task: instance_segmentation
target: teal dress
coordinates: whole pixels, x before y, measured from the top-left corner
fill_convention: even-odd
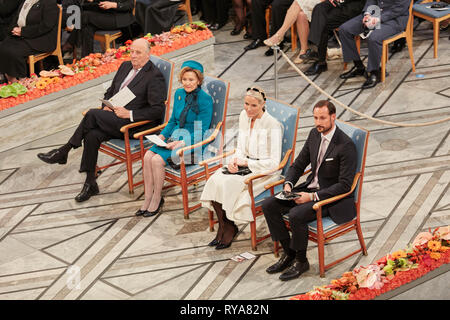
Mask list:
[[[204,140],[204,133],[210,128],[213,111],[213,100],[211,96],[200,88],[196,89],[195,92],[197,95],[197,102],[196,107],[189,108],[185,117],[184,126],[180,127],[180,118],[187,104],[186,99],[189,94],[182,88],[176,90],[174,97],[173,111],[167,125],[161,133],[166,139],[170,138],[174,141],[178,141],[183,140],[186,147]],[[171,150],[154,145],[149,150],[160,155],[168,165],[167,159],[170,157],[175,161],[176,150],[180,149]]]

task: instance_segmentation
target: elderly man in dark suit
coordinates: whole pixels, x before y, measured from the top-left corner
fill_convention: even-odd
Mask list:
[[[279,261],[265,270],[270,274],[285,271],[280,276],[280,280],[284,281],[294,279],[298,277],[309,269],[309,265],[306,255],[308,240],[308,227],[307,223],[316,219],[316,213],[313,206],[316,201],[324,200],[349,191],[355,174],[357,161],[356,147],[350,138],[335,125],[336,111],[335,107],[330,101],[320,100],[313,109],[315,128],[311,130],[304,146],[287,173],[284,184],[284,191],[297,193],[298,197],[293,200],[280,200],[275,197],[268,198],[261,204],[273,241],[280,241],[284,251]],[[356,215],[356,209],[353,196],[351,195],[332,204],[323,207],[322,216],[329,216],[335,223],[339,224],[352,220]],[[294,187],[309,164],[311,164],[311,173],[303,184]],[[283,219],[284,214],[288,214],[292,235],[292,240]]]
[[[339,33],[342,42],[343,56],[345,62],[354,61],[354,67],[349,71],[340,75],[342,79],[350,78],[362,75],[366,75],[367,79],[363,84],[361,88],[366,89],[374,87],[380,80],[380,65],[382,53],[382,46],[383,40],[387,39],[405,30],[409,16],[409,7],[412,0],[367,0],[366,4],[362,13],[340,26]],[[367,73],[358,53],[354,39],[355,35],[365,32],[371,31],[367,38],[368,44],[368,56]]]
[[[119,132],[122,126],[138,121],[151,120],[148,125],[139,127],[139,130],[145,130],[160,124],[164,120],[166,94],[165,81],[162,74],[150,60],[150,44],[143,38],[134,41],[131,46],[131,61],[126,61],[121,64],[109,88],[104,95],[104,99],[108,99],[126,87],[136,96],[126,106],[115,106],[113,111],[104,105],[102,109],[91,109],[86,114],[68,143],[57,149],[54,149],[47,153],[39,153],[38,156],[43,162],[64,164],[67,162],[68,154],[71,149],[80,147],[84,141],[84,146],[80,169],[80,172],[87,172],[86,180],[81,192],[74,199],[79,202],[87,200],[93,195],[100,193],[95,178],[95,167],[97,162],[98,150],[102,142],[114,138],[123,139],[123,133]]]

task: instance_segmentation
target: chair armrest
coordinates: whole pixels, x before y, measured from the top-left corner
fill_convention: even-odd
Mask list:
[[[136,139],[140,139],[139,138],[144,136],[145,135],[156,132],[157,131],[164,128],[168,123],[168,122],[165,123],[147,130],[136,133],[132,136]]]
[[[200,166],[207,166],[208,164],[208,163],[216,161],[222,158],[225,158],[235,153],[236,152],[235,148],[234,150],[229,151],[225,153],[223,153],[217,156],[204,160],[200,162],[199,163]]]
[[[313,209],[317,211],[318,210],[323,206],[334,202],[346,197],[347,196],[353,192],[356,187],[356,186],[361,175],[360,171],[359,173],[358,171],[355,175],[352,186],[349,192],[332,197],[318,202],[313,205]]]
[[[222,122],[219,122],[216,127],[213,133],[206,139],[198,143],[188,146],[184,147],[177,151],[177,155],[181,158],[182,158],[185,151],[191,150],[198,147],[205,145],[213,141],[217,136],[220,130],[220,128],[222,124]]]
[[[248,184],[254,180],[267,176],[282,169],[286,164],[288,160],[291,153],[292,153],[292,149],[291,149],[286,152],[285,156],[279,165],[275,168],[265,172],[253,176],[248,178],[243,182],[248,185]]]
[[[88,110],[84,110],[82,113],[83,116],[85,116],[85,115],[90,109],[86,109]],[[92,108],[91,109],[102,109],[101,105],[100,107]]]
[[[124,133],[130,129],[136,127],[152,122],[149,120],[145,120],[143,121],[142,121],[131,123],[127,125],[121,127],[120,131],[123,133]]]
[[[271,189],[278,185],[283,184],[285,181],[285,179],[280,179],[282,180],[279,180],[275,182],[265,185],[264,188],[267,190]]]

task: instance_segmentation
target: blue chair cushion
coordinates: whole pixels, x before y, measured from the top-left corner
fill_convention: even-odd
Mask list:
[[[331,218],[327,216],[322,218],[323,227],[323,231],[326,232],[338,226]],[[308,223],[308,227],[310,231],[317,232],[317,220],[315,220]],[[289,221],[289,219],[287,215],[285,215],[287,214],[283,215],[283,219],[286,221]]]
[[[111,139],[103,143],[104,144],[109,147],[113,148],[113,149],[122,153],[125,153],[125,141],[121,139]],[[140,148],[140,144],[139,140],[135,139],[130,139],[130,150],[132,154],[136,152],[139,152]],[[144,148],[149,148],[152,144],[149,140],[145,139],[144,140]]]
[[[271,197],[271,193],[270,190],[265,190],[265,191],[259,194],[254,198],[255,202],[255,207],[256,207],[260,206],[265,199]],[[281,184],[282,185],[275,186],[274,191],[275,194],[282,191],[283,185]]]
[[[433,4],[441,3],[442,4],[444,2],[430,2],[428,3],[418,4],[414,4],[413,7],[413,11],[416,12],[435,18],[440,18],[450,14],[450,5],[447,5],[447,10],[438,10],[432,9],[429,7]]]

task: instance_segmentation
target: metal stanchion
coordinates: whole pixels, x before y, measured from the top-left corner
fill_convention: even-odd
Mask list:
[[[275,99],[278,99],[278,75],[277,66],[278,54],[278,50],[281,48],[277,45],[271,47],[274,52],[274,70],[275,88]]]

